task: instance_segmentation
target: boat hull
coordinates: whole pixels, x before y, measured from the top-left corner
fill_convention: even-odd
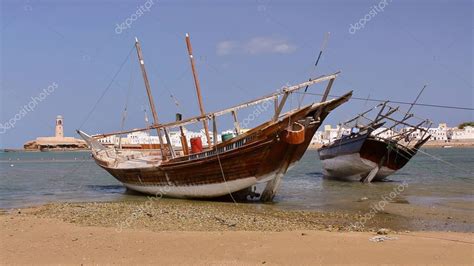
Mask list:
[[[260,183],[266,183],[274,179],[279,173],[284,175],[290,166],[295,164],[300,160],[307,148],[311,139],[299,145],[288,144],[277,137],[273,140],[263,142],[246,148],[220,154],[219,158],[215,156],[193,162],[185,162],[138,169],[116,169],[103,167],[113,176],[131,190],[153,195],[161,194],[167,197],[186,198],[211,198],[218,197],[241,191]],[[306,134],[312,136],[318,128],[314,126],[306,129]]]
[[[363,181],[369,174],[372,170],[376,169],[372,181],[382,181],[388,176],[394,173],[403,167],[416,153],[416,149],[409,149],[396,144],[373,138],[368,134],[345,139],[318,150],[323,169],[323,175],[326,177],[351,181]]]
[[[323,160],[322,163],[323,168],[322,172],[325,177],[333,178],[338,179],[349,181],[360,181],[364,179],[369,173],[373,169],[378,166],[376,162],[362,158],[359,153],[352,153],[354,154],[342,155],[334,158]],[[384,179],[388,176],[396,172],[396,170],[389,168],[383,165],[378,171],[374,178],[374,181],[380,181]]]
[[[314,104],[293,112],[283,117],[278,121],[265,123],[240,136],[220,144],[212,150],[201,153],[178,157],[173,159],[155,164],[149,164],[141,163],[136,160],[131,163],[127,162],[126,167],[117,167],[114,162],[101,159],[99,154],[94,155],[96,162],[129,189],[143,193],[154,195],[160,194],[167,197],[188,198],[213,198],[244,191],[250,192],[252,187],[259,183],[267,183],[285,175],[289,167],[294,165],[301,159],[310,143],[312,137],[324,119],[330,111],[348,100],[351,94],[347,94],[341,98],[321,104]],[[304,125],[304,141],[298,144],[288,143],[285,139],[286,130],[290,121],[297,121]],[[315,119],[316,112],[319,116],[319,120]],[[271,195],[268,199],[272,199],[274,195]],[[127,166],[137,164],[133,167]],[[277,183],[275,189],[279,188]]]
[[[160,197],[163,196],[177,198],[212,198],[224,196],[230,193],[242,190],[257,184],[257,179],[254,177],[249,177],[222,183],[218,183],[198,185],[189,186],[181,185],[150,185],[146,186],[134,184],[123,183],[124,186],[131,190]]]

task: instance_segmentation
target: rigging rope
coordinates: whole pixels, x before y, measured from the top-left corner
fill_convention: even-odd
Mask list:
[[[93,107],[87,115],[81,124],[80,123],[79,129],[83,127],[84,123],[85,124],[97,107],[107,92],[111,87],[111,86],[114,82],[115,79],[121,71],[123,67],[127,61],[135,47],[133,45],[129,52],[124,61],[122,62],[117,71],[114,75],[112,79],[109,83],[104,90],[101,95],[96,102]]]
[[[132,60],[130,60],[131,66],[131,72],[129,84],[126,95],[126,100],[124,109],[122,117],[121,126],[121,131],[123,131],[124,130],[126,118],[127,118],[128,106],[130,95],[131,90],[133,86],[134,80],[134,72],[132,69],[133,63],[132,65]],[[121,149],[122,147],[121,142],[122,138],[120,134],[119,139],[119,148]]]
[[[428,153],[419,148],[414,152],[420,152],[434,159],[444,163],[450,166],[464,171],[469,174],[473,174],[469,170],[444,160]],[[397,151],[396,153],[409,161],[413,158],[409,158],[402,154]],[[420,167],[423,168],[427,167],[417,162],[413,162],[416,164]],[[387,146],[387,148],[388,150],[393,149],[392,146],[391,147],[389,143]],[[431,168],[429,168],[429,170],[434,170]],[[415,155],[414,153],[413,156]]]
[[[222,176],[224,181],[229,194],[235,205],[239,204],[237,202],[230,191],[230,187],[229,189],[226,178],[224,172],[221,162],[219,154],[219,149],[216,145],[215,150],[216,148],[216,153],[220,168]]]
[[[467,173],[472,174],[472,172],[467,169],[454,164],[442,159],[431,154],[422,150],[421,151],[421,147],[418,151],[434,159],[444,163],[457,169],[459,169],[465,171]]]
[[[413,105],[419,106],[430,107],[441,108],[452,109],[465,110],[474,111],[474,108],[470,107],[450,106],[444,105],[432,104],[416,103]],[[351,97],[350,100],[373,101],[371,102],[383,102],[388,100],[376,99],[370,99],[359,97]],[[390,103],[403,104],[410,105],[414,103],[399,101],[389,101]],[[306,92],[306,94],[310,95],[323,96],[323,94]],[[335,98],[340,97],[342,96],[334,95],[328,95],[329,97],[333,97]],[[303,92],[298,92],[296,91],[293,93],[304,94]]]

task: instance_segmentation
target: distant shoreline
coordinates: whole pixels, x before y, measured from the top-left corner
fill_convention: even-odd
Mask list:
[[[422,146],[424,148],[474,148],[474,140],[452,140],[449,142],[442,140],[436,140],[434,141],[429,141]],[[0,149],[0,151],[5,152],[42,152],[44,151],[38,150],[30,150],[18,148],[3,148],[5,149]],[[88,152],[91,149],[68,149],[66,150],[49,150],[44,152]],[[315,150],[319,149],[323,145],[318,143],[319,144],[313,144],[309,145],[308,150]]]
[[[14,149],[6,148],[4,149],[0,149],[0,151],[5,152],[88,152],[91,150],[89,149],[76,149],[58,150],[49,150],[45,151],[37,150],[21,149],[17,149],[13,148]]]
[[[422,146],[422,148],[474,148],[474,140],[464,140],[460,141],[456,140],[452,140],[449,142],[442,140],[437,140],[433,141],[429,141]],[[308,147],[308,149],[312,150],[316,150],[322,147],[322,144],[317,144],[313,145],[313,144]]]
[[[463,141],[454,140],[447,142],[443,140],[444,141],[430,141],[424,144],[423,147],[428,148],[439,148],[443,147],[447,148],[448,147],[454,147],[458,148],[461,147],[466,148],[470,148],[474,147],[474,140],[461,140]]]

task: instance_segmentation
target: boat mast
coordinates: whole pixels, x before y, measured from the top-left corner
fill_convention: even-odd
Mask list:
[[[273,99],[277,100],[280,95],[284,95],[286,93],[291,93],[307,86],[307,85],[311,85],[332,79],[338,77],[336,76],[340,73],[338,72],[332,74],[324,76],[302,83],[285,88],[284,91],[279,91],[263,97],[240,104],[229,108],[214,112],[186,119],[181,121],[164,124],[152,125],[148,127],[144,128],[128,130],[95,135],[92,137],[97,138],[101,138],[113,135],[130,133],[151,130],[149,129],[164,128],[173,128],[186,125],[200,122],[213,116],[213,115],[217,117],[226,114],[245,108],[259,104]],[[352,92],[342,96],[344,98],[349,96]],[[275,101],[277,106],[278,106],[278,101]]]
[[[151,90],[144,63],[141,47],[137,37],[135,37],[135,45],[137,52],[138,57],[146,89],[148,98],[154,121],[154,125],[159,125],[159,122]],[[163,147],[163,140],[160,128],[156,128],[159,139],[160,147],[163,159],[166,159],[167,155],[166,157],[165,151]]]
[[[190,37],[188,33],[186,33],[186,42],[189,56],[193,75],[196,91],[198,97],[198,101],[201,114],[201,116],[205,116],[205,113],[203,105],[201,93],[199,80],[197,74],[195,66],[194,58],[192,52],[192,48],[190,40]],[[207,119],[203,119],[203,124],[206,136],[206,137],[209,149],[212,145],[210,139],[209,130],[208,126]]]
[[[416,103],[423,92],[427,86],[427,84],[425,84],[422,89],[421,89],[419,93],[412,104],[411,103],[410,107],[406,113],[406,116],[408,116],[411,110]]]

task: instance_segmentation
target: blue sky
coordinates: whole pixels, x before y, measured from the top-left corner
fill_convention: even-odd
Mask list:
[[[142,127],[144,123],[144,107],[148,109],[145,91],[134,51],[99,105],[91,112],[97,100],[105,89],[133,46],[135,35],[141,40],[147,68],[161,122],[172,121],[177,110],[188,117],[199,113],[184,38],[186,31],[191,34],[206,110],[213,111],[270,93],[285,85],[305,81],[311,76],[338,71],[343,71],[333,87],[333,95],[353,90],[355,96],[404,101],[412,101],[424,84],[429,83],[419,102],[426,103],[472,107],[474,102],[473,89],[473,4],[470,0],[436,1],[329,1],[277,0],[229,1],[206,0],[202,1],[153,1],[150,7],[118,34],[117,24],[125,23],[146,1],[9,1],[1,0],[1,91],[0,123],[5,123],[50,85],[57,84],[57,88],[35,105],[34,110],[24,113],[14,126],[0,135],[0,147],[21,147],[23,143],[38,136],[52,135],[56,114],[65,116],[65,135],[75,136],[74,129],[79,128],[95,133],[120,129],[122,112],[128,106],[126,128]],[[416,107],[417,116],[430,118],[436,123],[444,121],[453,126],[473,119],[473,112],[456,110]],[[325,122],[334,124],[351,116],[371,105],[360,101],[352,101],[331,114]],[[331,32],[329,43],[316,71],[313,65],[326,31]],[[351,32],[349,27],[366,17],[365,26]],[[320,97],[310,96],[305,101],[316,101]],[[320,93],[323,87],[315,87],[310,91]],[[179,101],[179,108],[171,98],[170,93]],[[374,11],[374,5],[385,7]],[[222,130],[231,125],[224,123]]]

